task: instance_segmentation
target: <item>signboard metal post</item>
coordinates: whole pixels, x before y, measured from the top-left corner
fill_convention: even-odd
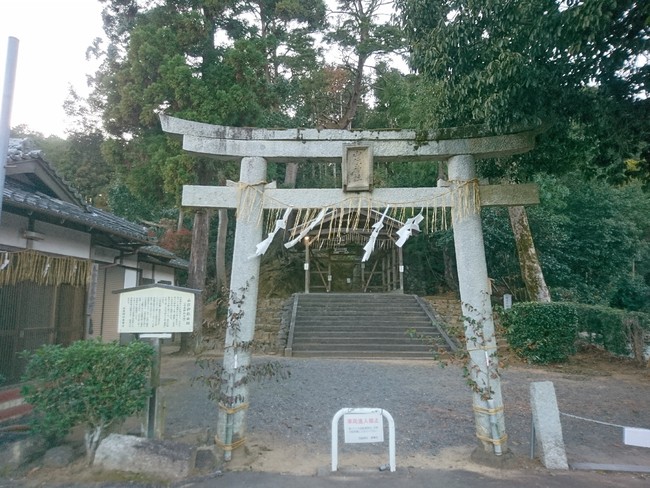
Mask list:
[[[161,339],[171,338],[173,333],[192,332],[193,328],[195,296],[202,291],[159,284],[153,284],[114,291],[119,296],[118,333],[125,333],[136,334],[142,339],[151,339],[154,350],[150,381],[151,393],[148,404],[146,433],[148,438],[155,438],[161,436],[156,427],[160,418],[158,411],[160,402],[158,392],[160,384],[161,358]]]
[[[350,416],[350,422],[344,425],[345,443],[354,443],[383,442],[383,423],[378,422],[378,417],[382,416],[388,421],[389,439],[389,463],[390,471],[394,472],[396,468],[395,437],[395,426],[393,418],[391,414],[385,410],[377,408],[342,408],[334,416],[332,420],[332,439],[331,444],[332,466],[332,472],[337,471],[338,467],[338,421],[343,416]],[[376,429],[381,426],[381,436]],[[354,417],[362,422],[354,422]]]

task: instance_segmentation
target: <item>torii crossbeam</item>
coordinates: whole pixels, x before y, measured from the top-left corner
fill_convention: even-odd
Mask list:
[[[182,205],[198,207],[238,208],[227,334],[224,352],[224,369],[234,381],[224,387],[223,395],[234,400],[231,404],[221,406],[217,428],[217,438],[229,460],[231,451],[245,440],[245,411],[249,398],[248,386],[239,382],[251,360],[249,348],[237,346],[252,341],[255,325],[260,259],[255,256],[256,246],[262,239],[262,212],[266,209],[298,208],[303,209],[346,208],[396,208],[451,207],[458,274],[468,352],[471,363],[469,367],[477,436],[485,450],[499,454],[506,452],[506,435],[493,320],[480,214],[480,207],[490,205],[526,205],[539,203],[536,185],[513,185],[479,186],[476,177],[475,159],[500,157],[526,152],[534,147],[535,130],[501,135],[458,136],[460,130],[430,133],[424,137],[414,131],[368,131],[297,129],[276,130],[226,127],[188,121],[161,114],[161,121],[164,132],[183,136],[183,148],[190,152],[228,161],[241,160],[240,181],[236,187],[185,186],[183,192]],[[268,161],[284,162],[313,161],[343,162],[347,169],[344,175],[345,189],[276,189],[265,186]],[[447,161],[449,186],[429,188],[371,188],[372,161]]]

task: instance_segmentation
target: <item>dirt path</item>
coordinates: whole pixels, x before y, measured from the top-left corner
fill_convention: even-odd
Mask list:
[[[251,405],[247,418],[248,441],[245,448],[236,453],[227,468],[311,474],[331,463],[331,418],[340,407],[383,407],[392,413],[396,423],[398,464],[420,468],[485,469],[471,462],[469,455],[476,445],[470,392],[464,384],[460,367],[452,366],[442,369],[432,362],[412,361],[367,361],[303,360],[267,357],[263,360],[284,362],[292,372],[291,379],[251,386]],[[553,381],[556,391],[562,422],[569,463],[611,463],[650,466],[650,450],[626,446],[622,442],[622,429],[567,416],[571,415],[621,426],[650,428],[650,370],[637,368],[629,361],[612,359],[596,350],[579,353],[563,366],[536,367],[513,362],[501,372],[509,445],[520,467],[540,466],[529,460],[531,427],[529,388],[532,381]],[[216,420],[216,411],[213,405],[184,380],[195,367],[188,358],[171,358],[163,367],[169,380],[167,435],[181,440],[210,442]],[[386,445],[350,445],[340,444],[340,462],[359,467],[376,467],[386,462]]]
[[[251,387],[251,406],[247,414],[247,444],[233,453],[233,459],[224,469],[312,475],[330,465],[331,418],[339,408],[357,406],[386,408],[396,418],[397,466],[427,469],[457,469],[490,474],[490,469],[471,460],[471,453],[476,446],[470,392],[464,384],[459,365],[441,368],[432,361],[353,361],[292,359],[269,356],[258,359],[262,361],[279,361],[287,365],[292,374],[288,380],[258,384]],[[529,460],[531,416],[528,391],[532,381],[553,381],[561,412],[619,426],[650,428],[650,370],[637,368],[631,361],[613,359],[595,350],[581,352],[564,365],[534,367],[513,361],[501,372],[509,446],[513,454],[512,466],[527,470],[543,469],[538,461]],[[197,445],[213,443],[217,412],[204,387],[189,382],[198,370],[193,358],[175,356],[170,349],[162,360],[163,393],[167,404],[165,437]],[[623,446],[621,428],[562,416],[563,433],[569,462],[610,463],[650,467],[650,449]],[[65,468],[46,468],[38,463],[28,467],[23,486],[45,486],[52,482],[91,481],[106,478],[89,470],[79,461]],[[347,468],[374,469],[387,461],[387,445],[340,444],[339,465]]]

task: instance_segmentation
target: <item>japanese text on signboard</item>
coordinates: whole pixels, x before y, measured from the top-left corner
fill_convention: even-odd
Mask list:
[[[384,442],[383,423],[383,418],[380,412],[372,412],[370,413],[344,414],[344,443],[365,443]]]
[[[176,294],[166,294],[149,295],[134,294],[122,296],[120,302],[118,325],[118,330],[123,333],[172,332],[189,332],[193,331],[194,294],[190,293]]]

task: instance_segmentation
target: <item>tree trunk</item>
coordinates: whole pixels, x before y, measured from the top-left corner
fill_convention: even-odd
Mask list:
[[[519,260],[522,278],[524,282],[529,300],[539,302],[551,302],[550,294],[543,275],[534,244],[525,208],[522,206],[512,206],[508,208],[511,225],[514,234]]]
[[[179,210],[179,214],[178,218],[176,231],[179,232],[183,229],[184,213],[182,208],[180,209]]]
[[[226,251],[226,243],[228,223],[228,216],[227,209],[223,208],[218,210],[218,227],[215,258],[216,260],[216,280],[217,288],[219,291],[228,286],[228,274],[226,268],[226,261],[225,257]]]
[[[335,124],[337,129],[351,129],[353,120],[356,115],[363,93],[363,74],[366,61],[367,63],[368,55],[360,55],[357,62],[355,77],[352,87],[352,93],[344,112],[340,119]]]
[[[195,213],[192,234],[192,243],[188,276],[188,288],[203,290],[205,286],[208,250],[209,224],[209,212],[205,209],[200,209]],[[203,304],[203,295],[201,294],[195,299],[193,334],[181,333],[181,343],[179,352],[186,354],[192,352],[196,352],[202,340]]]
[[[104,432],[104,428],[100,425],[101,426],[87,427],[87,428],[84,434],[84,438],[86,453],[86,461],[88,466],[91,466],[93,462],[95,457],[96,451],[103,437]]]
[[[446,284],[449,289],[453,291],[457,291],[459,290],[457,274],[455,268],[455,261],[454,257],[446,247],[443,247],[444,278]]]

